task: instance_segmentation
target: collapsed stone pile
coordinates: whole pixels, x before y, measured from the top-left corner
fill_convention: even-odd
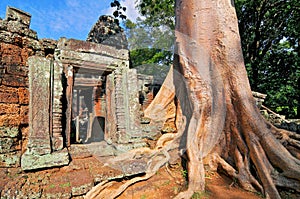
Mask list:
[[[119,26],[119,22],[111,16],[107,16],[103,15],[104,16],[100,16],[98,20],[89,33],[87,39],[87,41],[104,44],[107,45],[115,47],[121,49],[127,49],[128,47],[126,36],[123,29]]]
[[[279,128],[295,132],[300,133],[300,120],[289,120],[285,119],[285,116],[277,114],[265,106],[264,107],[263,103],[267,95],[265,94],[260,93],[256,92],[252,92],[253,96],[255,100],[256,104],[261,111],[262,115],[270,122],[275,126]]]
[[[300,134],[300,119],[294,119],[288,120],[290,119],[285,119],[285,116],[280,115],[268,112],[267,110],[262,109],[261,112],[264,117],[275,126],[279,128],[284,129],[290,131],[296,132],[296,133]]]

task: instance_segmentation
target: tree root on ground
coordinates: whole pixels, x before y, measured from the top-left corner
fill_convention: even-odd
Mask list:
[[[88,199],[93,198],[97,199],[112,198],[116,198],[126,190],[130,186],[138,182],[147,180],[157,173],[160,168],[169,163],[170,158],[169,151],[179,148],[179,140],[183,133],[182,129],[175,133],[171,133],[165,134],[159,138],[157,142],[157,146],[153,149],[147,148],[141,148],[132,150],[122,155],[117,157],[110,161],[110,163],[118,164],[122,164],[122,161],[129,159],[133,159],[136,157],[142,157],[147,160],[148,160],[147,164],[147,168],[143,176],[135,177],[127,181],[120,186],[115,190],[110,190],[108,193],[105,189],[113,185],[114,181],[107,180],[102,182],[94,187],[86,194],[85,198]],[[185,126],[185,122],[183,118],[183,126]],[[117,180],[123,179],[122,178]]]

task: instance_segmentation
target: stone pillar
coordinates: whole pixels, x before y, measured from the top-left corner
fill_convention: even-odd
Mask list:
[[[116,108],[115,89],[115,80],[114,82],[115,77],[114,73],[107,75],[106,80],[106,108],[105,127],[105,131],[104,138],[109,144],[116,143],[117,141],[116,135],[117,129]]]
[[[59,108],[59,104],[55,99],[52,104],[51,85],[51,80],[52,78],[51,69],[53,62],[49,59],[36,56],[28,58],[29,70],[29,91],[30,95],[29,108],[29,133],[27,149],[21,158],[21,166],[23,170],[29,170],[45,168],[50,168],[50,167],[66,165],[69,163],[69,157],[67,149],[54,152],[53,151],[51,143],[52,132],[52,128],[50,128],[50,124],[52,124],[50,116],[51,110],[55,110],[52,115],[54,115],[54,118],[58,119],[57,114],[58,108],[49,108],[53,105]],[[52,86],[57,89],[60,85]],[[57,136],[58,131],[55,131],[55,136]],[[57,79],[54,74],[53,79]],[[53,121],[53,126],[57,125]],[[55,71],[59,72],[60,70]]]
[[[30,94],[29,121],[29,134],[28,151],[33,154],[42,155],[51,153],[50,129],[49,127],[50,119],[49,115],[50,111],[50,65],[52,64],[50,60],[45,58],[39,57],[32,57],[28,59],[29,67],[29,90]]]
[[[130,150],[134,148],[140,147],[145,145],[142,139],[143,135],[142,129],[140,127],[140,105],[138,99],[138,81],[137,74],[136,70],[132,69],[125,68],[121,68],[114,71],[115,75],[114,79],[115,81],[115,106],[117,126],[116,143],[116,147],[121,151],[125,151]]]
[[[64,68],[64,72],[66,77],[67,83],[66,94],[65,92],[66,97],[66,101],[67,105],[65,115],[66,115],[65,132],[67,140],[67,146],[69,147],[71,144],[70,135],[71,137],[72,126],[71,128],[72,120],[72,113],[73,95],[73,89],[74,75],[74,71],[73,66],[67,64],[63,64]]]
[[[63,89],[62,79],[63,67],[61,63],[56,61],[55,61],[53,65],[53,71],[52,69],[53,74],[52,83],[51,82],[52,88],[52,144],[53,150],[61,150],[64,146],[64,142],[62,132],[62,115],[63,109],[62,105]]]
[[[115,75],[115,91],[116,109],[117,129],[118,134],[118,138],[117,142],[120,143],[125,143],[128,141],[127,132],[126,132],[128,124],[127,123],[128,120],[125,109],[129,108],[128,107],[127,98],[126,100],[127,94],[127,89],[125,84],[124,86],[124,73],[121,69],[117,69],[114,71]]]
[[[127,84],[124,83],[127,89],[127,100],[129,111],[127,115],[128,124],[127,129],[134,134],[133,137],[141,132],[140,125],[141,118],[140,117],[140,110],[139,97],[138,78],[136,69],[131,69],[126,72],[125,76]],[[141,133],[140,136],[142,136]]]

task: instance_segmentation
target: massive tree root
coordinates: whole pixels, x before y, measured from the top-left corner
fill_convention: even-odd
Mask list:
[[[181,111],[176,121],[179,131],[175,134],[168,134],[161,137],[155,149],[137,149],[128,153],[132,158],[139,153],[145,153],[144,157],[148,158],[148,168],[143,176],[131,179],[109,194],[105,193],[105,188],[110,182],[104,182],[90,191],[86,198],[114,198],[121,194],[128,186],[139,181],[149,179],[156,171],[170,160],[169,152],[176,148],[187,156],[188,180],[188,189],[180,194],[175,198],[190,198],[194,192],[204,191],[205,183],[205,168],[221,171],[234,178],[239,185],[246,190],[254,192],[260,191],[268,198],[280,198],[279,188],[293,189],[300,192],[300,135],[276,128],[266,121],[262,116],[256,106],[252,95],[243,60],[235,11],[231,0],[176,0],[176,53],[174,57],[174,71],[168,75],[163,87],[164,92],[160,92],[156,98],[165,100],[154,100],[149,110],[145,110],[145,115],[153,119],[162,118],[158,113],[165,113],[164,108],[175,99],[181,103],[177,106]],[[119,161],[126,158],[125,154]]]
[[[112,191],[113,190],[106,191],[106,188],[108,188],[114,184],[114,181],[107,180],[97,185],[91,190],[87,194],[84,198],[116,198],[126,190],[130,186],[135,183],[146,180],[150,178],[157,173],[159,169],[168,164],[171,158],[169,153],[173,150],[178,150],[179,148],[180,139],[182,135],[183,131],[182,129],[178,129],[178,133],[170,133],[162,135],[158,140],[154,149],[146,148],[141,148],[135,149],[126,153],[119,157],[117,157],[111,160],[113,162],[109,162],[106,164],[116,164],[121,165],[123,161],[130,159],[135,159],[136,157],[145,159],[147,162],[147,168],[144,175],[142,176],[135,177],[127,181],[116,189]],[[182,127],[185,127],[186,125],[185,119],[182,118]],[[168,104],[175,99],[171,97],[166,103]],[[172,94],[174,97],[174,92]],[[116,181],[117,179],[113,179]]]
[[[146,180],[152,177],[158,170],[169,162],[171,158],[169,152],[172,150],[180,150],[182,154],[186,152],[188,159],[189,190],[179,194],[176,198],[190,198],[195,191],[203,191],[205,182],[204,175],[204,165],[208,168],[215,171],[222,171],[232,178],[244,189],[253,192],[259,192],[264,193],[267,198],[280,198],[278,191],[278,187],[292,189],[300,192],[299,174],[300,166],[298,158],[300,146],[299,144],[300,136],[292,132],[276,128],[263,119],[252,98],[250,98],[251,102],[245,104],[245,98],[243,98],[244,106],[240,105],[240,96],[234,92],[225,92],[222,99],[226,101],[219,107],[216,113],[220,114],[220,107],[222,113],[226,115],[225,121],[219,120],[223,129],[215,130],[212,125],[200,124],[200,128],[210,129],[217,134],[217,136],[206,138],[202,137],[204,130],[199,131],[195,130],[199,124],[191,117],[192,113],[182,116],[179,109],[177,120],[181,120],[180,127],[176,133],[170,133],[162,135],[158,141],[154,149],[146,148],[135,149],[114,159],[114,164],[122,164],[122,160],[133,159],[137,156],[142,157],[148,160],[148,165],[145,175],[136,177],[128,180],[117,189],[106,191],[110,186],[114,185],[114,181],[106,181],[99,184],[92,189],[86,196],[86,198],[116,198],[125,191],[128,187],[137,182]],[[175,97],[175,92],[173,83],[173,77],[178,80],[184,76],[171,68],[166,80],[156,99],[145,112],[147,117],[160,118],[168,118],[165,111],[170,103],[174,103]],[[199,118],[204,121],[215,116],[207,113]],[[188,132],[192,132],[200,132],[200,134],[188,137]],[[185,112],[194,111],[188,106],[184,105]],[[208,145],[215,147],[211,150],[200,148]],[[158,100],[162,97],[168,100]],[[216,139],[215,145],[211,142]],[[246,107],[252,109],[246,111]],[[215,100],[216,103],[222,100]],[[207,97],[204,101],[208,102]],[[226,106],[226,110],[222,109]]]
[[[203,191],[203,158],[213,168],[222,168],[227,174],[236,179],[243,188],[250,191],[261,191],[268,198],[280,198],[278,187],[290,188],[299,191],[300,178],[299,143],[299,137],[293,133],[277,129],[264,120],[255,104],[248,81],[242,55],[235,11],[231,1],[226,0],[206,1],[198,2],[194,0],[176,0],[177,24],[176,31],[177,50],[173,67],[184,77],[184,81],[175,80],[176,95],[179,99],[184,117],[192,116],[187,121],[188,129],[187,146],[189,181],[189,189],[181,194],[176,198],[188,198],[196,191]],[[225,116],[225,123],[221,121]],[[193,174],[201,173],[197,177]],[[186,93],[181,93],[184,88]],[[177,83],[184,82],[184,85]]]

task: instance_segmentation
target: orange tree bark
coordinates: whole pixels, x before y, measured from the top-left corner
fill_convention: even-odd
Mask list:
[[[176,49],[174,59],[174,82],[176,95],[179,100],[183,115],[186,119],[187,123],[182,139],[185,144],[186,153],[188,158],[188,173],[189,187],[187,191],[179,194],[177,198],[189,198],[195,191],[204,191],[204,162],[215,168],[221,168],[231,176],[235,178],[243,188],[252,191],[258,190],[262,192],[269,198],[280,198],[278,187],[287,187],[299,191],[300,170],[299,151],[299,135],[277,129],[264,120],[258,110],[253,99],[246,72],[243,59],[237,22],[233,1],[227,0],[176,0]]]
[[[178,198],[189,198],[196,192],[204,191],[205,185],[205,168],[223,171],[236,180],[242,188],[251,191],[260,191],[268,198],[280,198],[278,188],[289,188],[300,192],[300,152],[300,135],[275,128],[262,117],[254,102],[246,72],[243,59],[234,5],[231,0],[176,0],[176,45],[174,59],[174,67],[170,71],[160,91],[153,101],[145,111],[145,116],[156,120],[169,118],[166,110],[170,103],[175,103],[177,107],[176,116],[177,133],[170,133],[162,135],[159,139],[155,148],[141,148],[133,150],[110,161],[114,164],[121,164],[125,160],[141,157],[148,162],[144,176],[135,177],[119,185],[117,189],[109,189],[113,184],[118,186],[118,180],[102,182],[89,191],[84,198],[116,198],[126,190],[130,185],[150,178],[163,166],[172,160],[170,151],[180,149],[181,153],[185,153],[187,157],[188,179],[188,189],[175,197]]]

